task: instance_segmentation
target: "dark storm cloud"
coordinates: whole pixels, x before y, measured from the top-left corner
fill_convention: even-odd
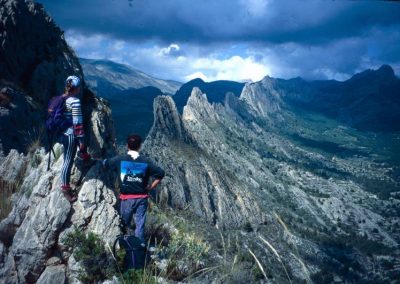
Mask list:
[[[67,34],[68,41],[77,51],[80,56],[95,58],[106,58],[129,64],[151,74],[182,81],[199,72],[211,79],[236,79],[259,78],[261,73],[284,78],[299,76],[308,79],[346,79],[356,72],[371,68],[376,68],[383,64],[389,64],[394,68],[396,73],[400,74],[400,3],[381,1],[291,1],[265,0],[75,0],[43,0],[44,7]]]
[[[177,41],[194,42],[202,44],[213,42],[250,41],[273,43],[294,42],[304,44],[319,44],[353,36],[363,36],[374,28],[384,29],[400,24],[400,4],[387,2],[303,1],[286,1],[240,0],[236,1],[230,0],[217,1],[213,0],[192,1],[180,0],[128,0],[77,0],[61,1],[47,0],[40,1],[63,28],[71,28],[89,33],[99,32],[111,35],[120,39],[135,39],[139,40],[153,38],[167,42]]]

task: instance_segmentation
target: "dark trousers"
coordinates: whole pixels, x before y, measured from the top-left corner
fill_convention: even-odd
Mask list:
[[[131,226],[131,222],[134,214],[135,214],[135,223],[136,227],[135,232],[135,236],[140,239],[145,244],[145,227],[146,213],[148,205],[148,201],[147,198],[139,198],[135,199],[131,198],[133,199],[120,200],[120,213],[122,220],[123,225],[124,225],[128,232],[128,234],[131,234],[133,230]]]
[[[77,139],[72,135],[65,135],[63,133],[59,139],[62,144],[63,144],[64,150],[64,159],[61,172],[61,177],[62,185],[69,185],[70,181],[71,170],[73,165],[74,159],[77,151],[78,143]]]

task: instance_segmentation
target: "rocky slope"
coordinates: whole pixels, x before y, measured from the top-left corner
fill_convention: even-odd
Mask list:
[[[399,175],[393,175],[393,169],[399,169],[399,163],[380,162],[381,154],[374,149],[367,134],[354,131],[326,118],[301,116],[290,111],[288,106],[282,102],[281,90],[276,88],[267,77],[261,82],[247,85],[239,98],[231,95],[226,98],[225,105],[209,103],[205,94],[195,87],[180,117],[171,97],[158,97],[155,102],[155,121],[144,147],[146,152],[165,168],[167,173],[159,195],[160,203],[180,209],[188,208],[211,225],[227,231],[249,225],[256,230],[244,237],[242,245],[252,245],[265,248],[265,240],[285,256],[282,260],[295,282],[301,281],[330,282],[363,281],[384,282],[395,279],[399,274],[398,264],[400,233],[398,229],[399,219]],[[276,280],[284,273],[271,258],[274,253],[267,249],[256,251],[265,266],[270,268]],[[378,197],[376,187],[382,189],[383,184],[392,189],[386,197]],[[300,134],[309,139],[300,144],[294,133]]]
[[[80,61],[82,65],[84,74],[90,88],[98,95],[105,98],[110,99],[117,95],[121,91],[131,89],[138,89],[151,86],[159,89],[166,94],[174,94],[182,84],[176,81],[170,80],[164,80],[155,78],[138,70],[136,70],[126,65],[107,60],[98,60],[81,58]]]

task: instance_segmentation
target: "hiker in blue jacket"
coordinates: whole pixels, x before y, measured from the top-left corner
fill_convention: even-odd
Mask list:
[[[71,171],[78,146],[79,146],[79,156],[85,161],[91,158],[87,152],[87,148],[84,141],[85,136],[83,123],[83,119],[80,100],[77,96],[80,91],[80,79],[75,76],[69,76],[66,80],[65,91],[63,95],[65,101],[64,116],[66,120],[71,122],[71,126],[66,129],[61,135],[58,140],[63,144],[64,150],[64,159],[61,172],[61,180],[62,184],[61,189],[66,199],[71,202],[75,202],[77,198],[73,193],[70,184],[70,179]]]
[[[128,135],[127,142],[127,146],[128,150],[127,154],[117,156],[103,161],[104,168],[113,170],[119,174],[118,178],[120,190],[119,198],[120,200],[120,206],[119,211],[124,227],[128,229],[128,235],[133,231],[130,226],[134,213],[136,227],[135,232],[135,236],[141,240],[143,247],[145,242],[145,226],[146,214],[148,203],[149,192],[158,186],[165,174],[163,170],[154,164],[147,158],[138,153],[142,143],[142,138],[136,134]]]

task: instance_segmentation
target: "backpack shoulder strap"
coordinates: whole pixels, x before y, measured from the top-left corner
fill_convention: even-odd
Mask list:
[[[116,240],[115,240],[113,245],[112,252],[115,258],[116,254],[116,246],[119,241],[120,240],[122,236],[117,236]]]

